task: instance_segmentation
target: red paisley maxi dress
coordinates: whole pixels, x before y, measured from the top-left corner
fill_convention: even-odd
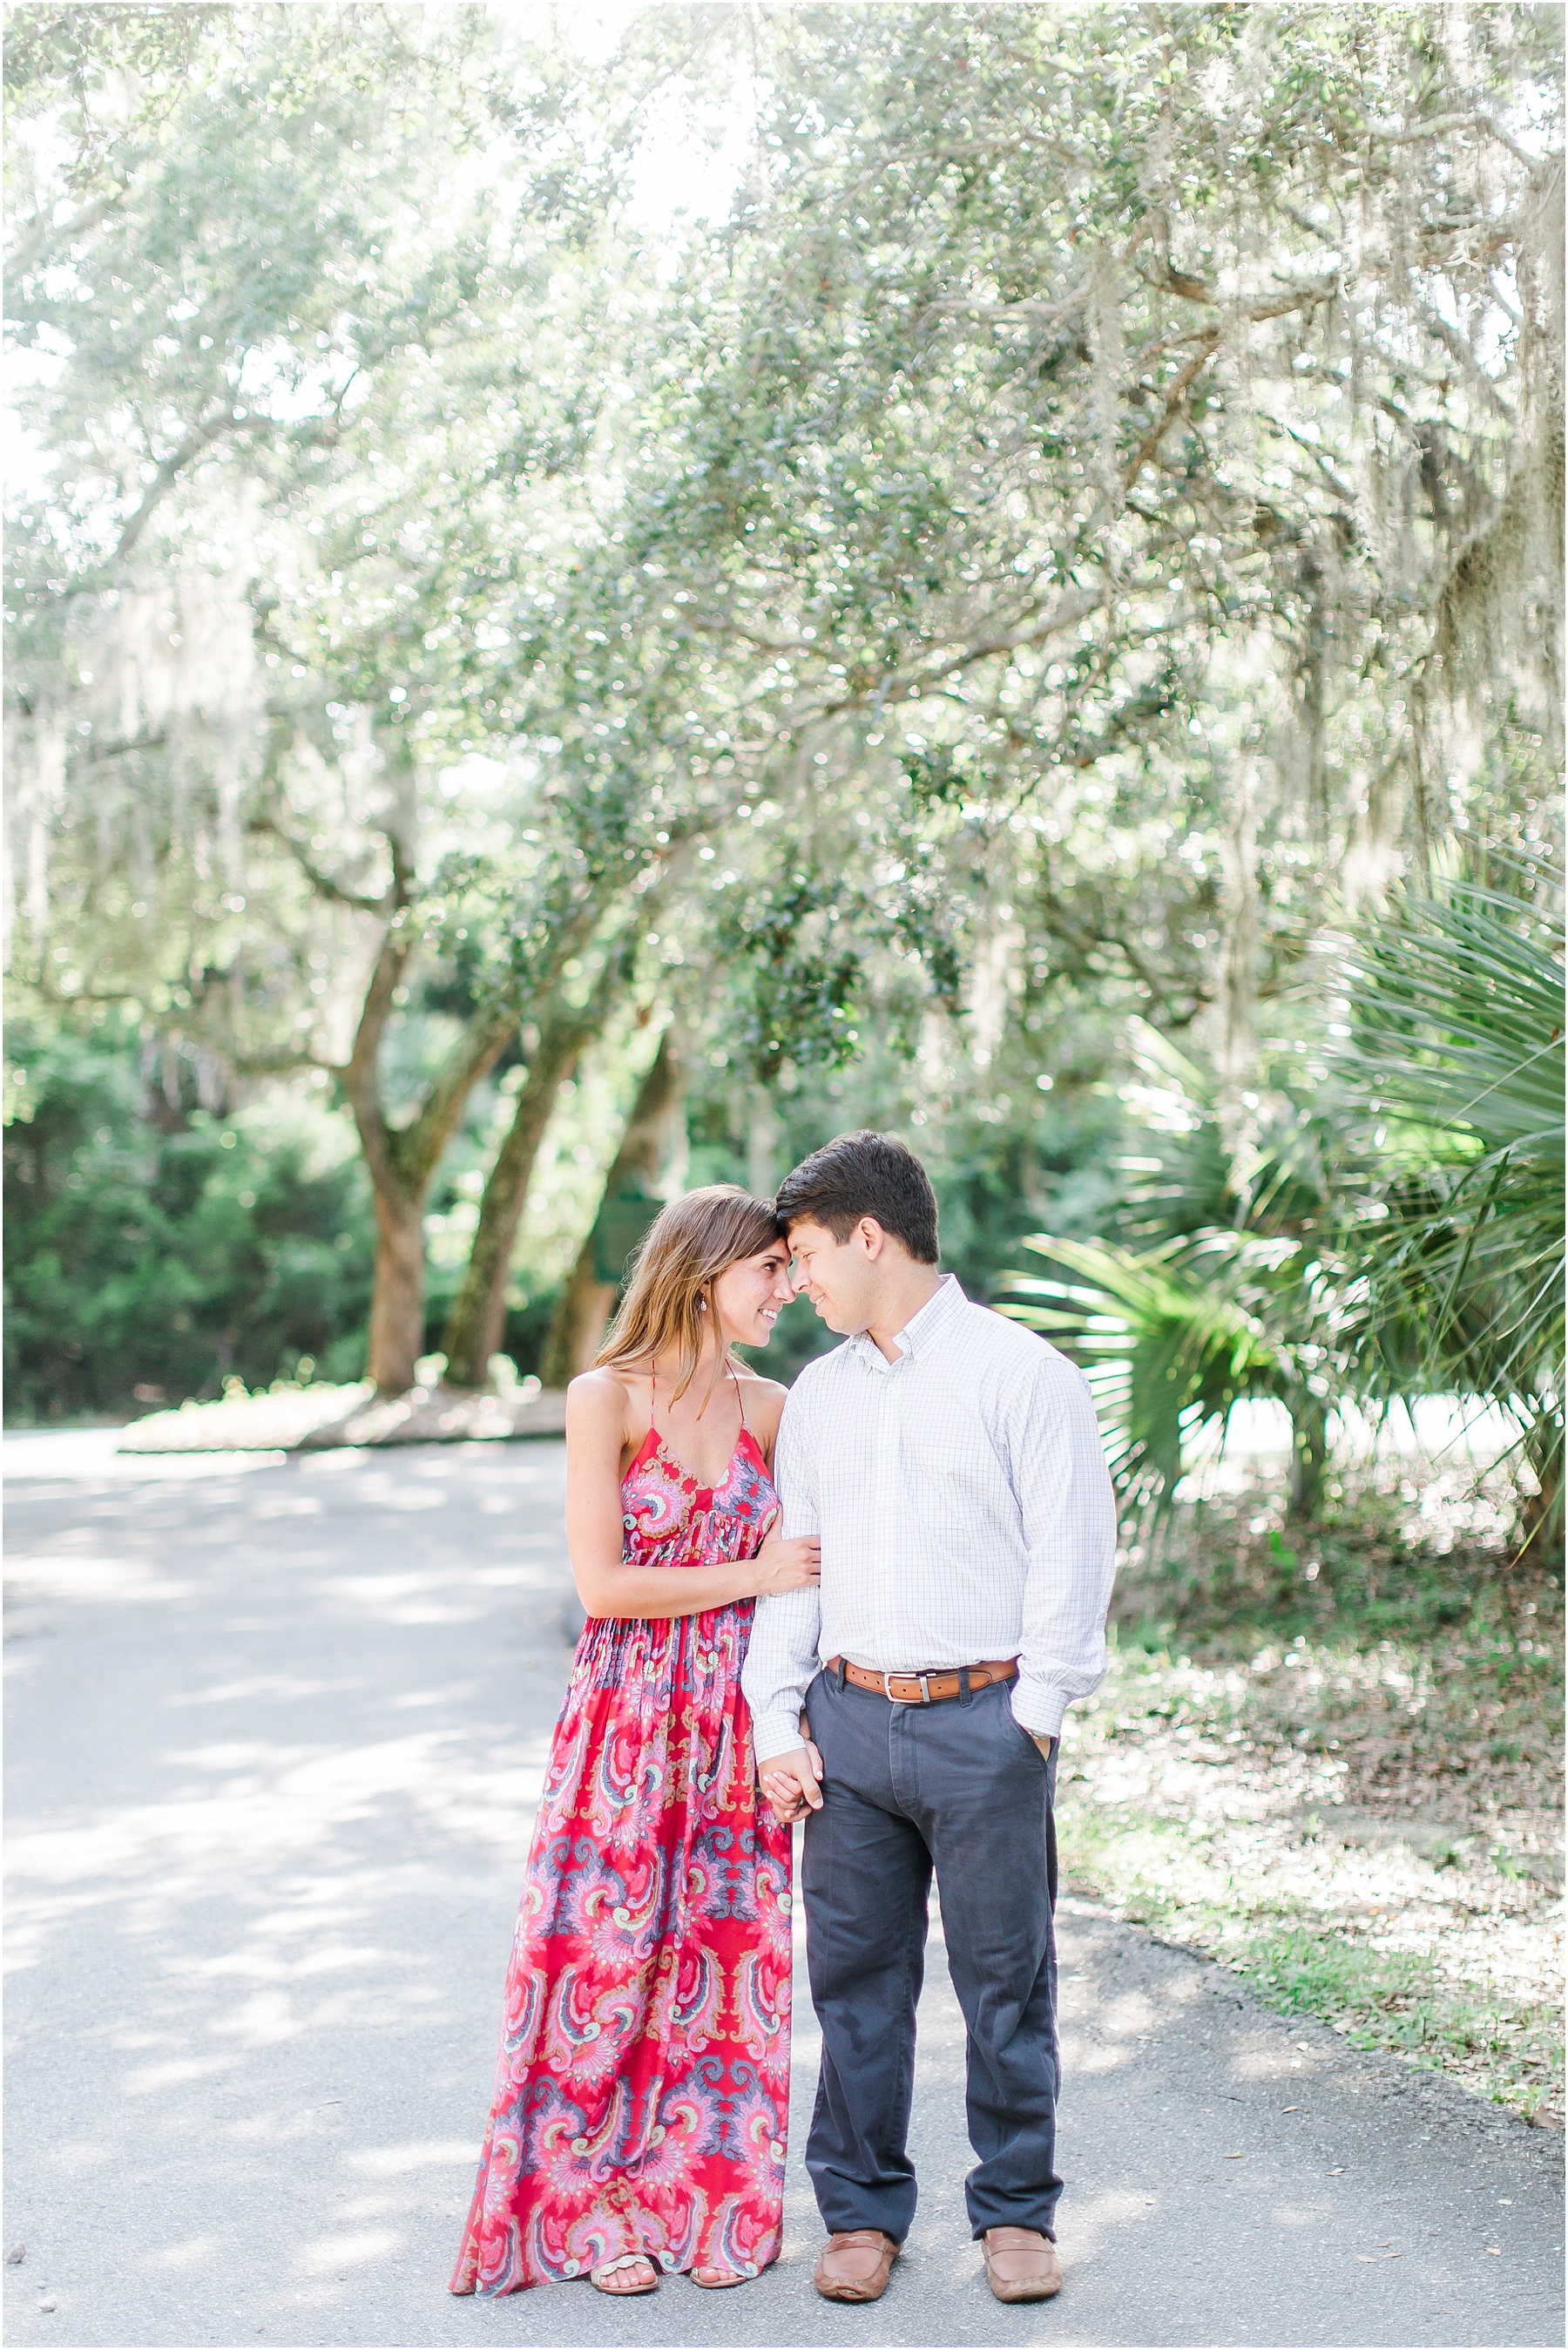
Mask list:
[[[549,1761],[516,1924],[493,2109],[452,2293],[503,2294],[543,2280],[571,2280],[623,2253],[646,2252],[670,2271],[710,2266],[755,2275],[779,2254],[788,2093],[792,1843],[756,1793],[750,1719],[739,1685],[754,1603],[748,1600],[680,1618],[590,1619],[582,1633]],[[650,1430],[622,1483],[625,1557],[641,1565],[687,1568],[753,1556],[777,1499],[761,1450],[744,1426],[722,1484],[702,1489]]]

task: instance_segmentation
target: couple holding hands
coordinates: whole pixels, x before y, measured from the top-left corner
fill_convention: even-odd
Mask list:
[[[999,2300],[1043,2300],[1058,2291],[1054,1783],[1064,1709],[1100,1679],[1116,1541],[1112,1493],[1090,1398],[1079,1373],[1044,1341],[970,1300],[938,1267],[937,1203],[919,1159],[890,1136],[845,1135],[798,1166],[771,1203],[723,1185],[691,1192],[660,1211],[595,1368],[574,1382],[567,1399],[567,1527],[574,1574],[587,1615],[547,1766],[514,1943],[493,2105],[453,2292],[492,2294],[585,2276],[607,2294],[648,2293],[672,2270],[711,2290],[753,2279],[779,2255],[788,2104],[793,1821],[802,1817],[808,1975],[824,2047],[805,2159],[828,2237],[815,2278],[826,2298],[877,2300],[913,2221],[917,2184],[906,2147],[931,1875],[940,1881],[948,1964],[968,2030],[969,2217]],[[807,1365],[787,1394],[730,1353],[765,1343],[778,1312],[800,1288],[846,1343]]]

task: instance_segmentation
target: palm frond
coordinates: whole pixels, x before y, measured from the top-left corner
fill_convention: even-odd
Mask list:
[[[1504,884],[1452,877],[1395,895],[1341,947],[1350,1007],[1348,1035],[1309,1086],[1287,1056],[1261,1077],[1245,1141],[1227,1150],[1213,1075],[1137,1023],[1130,1045],[1142,1082],[1127,1097],[1145,1123],[1147,1154],[1128,1161],[1120,1231],[1135,1246],[1037,1235],[1024,1244],[1052,1261],[1050,1276],[1009,1275],[999,1308],[1050,1336],[1080,1363],[1096,1394],[1116,1481],[1135,1514],[1158,1523],[1168,1512],[1195,1437],[1220,1428],[1241,1399],[1274,1396],[1291,1410],[1295,1443],[1292,1509],[1314,1509],[1329,1407],[1346,1397],[1376,1407],[1439,1388],[1486,1398],[1511,1416],[1543,1494],[1538,1523],[1558,1522],[1563,1441],[1564,1223],[1563,972],[1553,941],[1523,890],[1513,891]]]
[[[1172,1243],[1141,1254],[1108,1244],[1034,1235],[1023,1245],[1080,1276],[1076,1284],[1020,1274],[1009,1276],[997,1310],[1049,1336],[1081,1365],[1096,1397],[1114,1478],[1132,1514],[1158,1522],[1169,1513],[1190,1445],[1200,1430],[1223,1424],[1233,1403],[1243,1397],[1292,1395],[1302,1384],[1298,1366],[1244,1291],[1273,1281],[1282,1261],[1282,1243],[1239,1242],[1233,1233],[1200,1234],[1196,1244]]]
[[[1427,1380],[1483,1395],[1511,1411],[1529,1431],[1525,1448],[1553,1513],[1562,1473],[1565,1207],[1563,966],[1537,915],[1519,893],[1453,877],[1424,894],[1404,889],[1362,927],[1347,955],[1351,1032],[1336,1059],[1335,1075],[1348,1099],[1369,1113],[1407,1123],[1387,1137],[1393,1162],[1380,1223],[1364,1224],[1356,1238],[1369,1299],[1367,1327],[1376,1347],[1397,1327],[1403,1354],[1413,1340]]]

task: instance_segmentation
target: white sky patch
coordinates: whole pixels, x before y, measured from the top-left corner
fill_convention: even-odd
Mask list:
[[[14,416],[7,414],[4,434],[5,448],[4,484],[7,496],[22,504],[47,499],[55,488],[52,477],[60,463],[58,453],[49,451],[37,430],[21,425]]]
[[[64,338],[45,328],[29,347],[13,344],[5,350],[4,364],[5,463],[4,479],[6,494],[24,503],[53,494],[52,474],[59,463],[58,453],[49,451],[39,431],[22,425],[15,412],[16,400],[25,390],[51,387],[59,377],[72,347]]]
[[[755,135],[754,92],[737,57],[730,87],[698,88],[683,78],[672,80],[657,91],[645,112],[642,140],[632,169],[629,209],[634,226],[651,236],[669,232],[679,219],[714,223],[727,216]],[[652,7],[679,5],[679,0],[593,0],[567,12],[547,7],[539,0],[491,0],[491,18],[536,39],[559,39],[591,69],[607,67],[635,19]]]
[[[289,423],[327,412],[339,398],[348,412],[361,404],[370,391],[370,376],[341,350],[324,355],[319,362],[303,359],[297,346],[281,337],[248,348],[233,388],[236,396],[280,422]]]
[[[438,778],[440,790],[444,797],[454,798],[464,793],[496,793],[506,781],[507,770],[504,762],[472,753],[453,765],[440,771]]]
[[[634,224],[649,234],[668,232],[680,218],[716,224],[728,216],[755,138],[754,94],[740,73],[722,100],[679,81],[661,93],[632,168],[629,209]]]

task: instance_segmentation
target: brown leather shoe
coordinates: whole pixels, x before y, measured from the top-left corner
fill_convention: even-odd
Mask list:
[[[1062,2289],[1063,2269],[1055,2246],[1039,2231],[1015,2226],[1001,2226],[986,2230],[981,2240],[986,2273],[993,2296],[1003,2303],[1029,2302],[1052,2298]]]
[[[879,2299],[887,2288],[891,2268],[901,2249],[886,2232],[871,2228],[832,2234],[819,2257],[815,2274],[815,2290],[825,2297],[837,2301],[862,2303]]]

